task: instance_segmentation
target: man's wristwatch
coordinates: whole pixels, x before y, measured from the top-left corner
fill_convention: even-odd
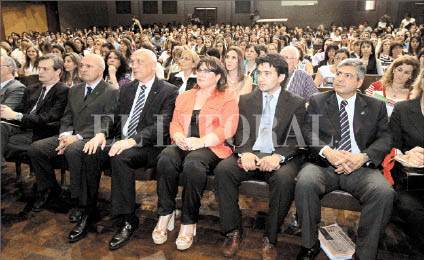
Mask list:
[[[21,121],[23,117],[23,114],[21,113],[16,113],[15,120]]]
[[[272,155],[276,155],[280,157],[280,159],[279,163],[282,164],[285,162],[285,157],[282,155],[278,154],[274,154]]]

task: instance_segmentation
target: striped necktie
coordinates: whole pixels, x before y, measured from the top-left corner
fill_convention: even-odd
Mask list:
[[[342,150],[351,152],[351,141],[350,137],[349,124],[348,115],[346,111],[346,107],[349,103],[345,100],[344,99],[341,103],[340,108],[339,115],[341,134],[341,138],[340,142],[338,146],[338,150]]]
[[[128,127],[127,134],[128,137],[133,137],[136,135],[137,131],[136,129],[138,125],[140,116],[144,106],[145,102],[145,92],[146,86],[142,85],[140,86],[141,90],[138,96],[136,103],[134,107],[132,116],[131,116]]]

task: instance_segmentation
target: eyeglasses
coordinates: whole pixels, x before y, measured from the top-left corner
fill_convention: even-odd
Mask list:
[[[214,72],[212,70],[208,69],[202,69],[198,68],[200,69],[196,69],[196,72],[197,74],[202,73],[207,73]]]

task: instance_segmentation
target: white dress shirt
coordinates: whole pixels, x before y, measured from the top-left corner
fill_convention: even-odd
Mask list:
[[[126,121],[122,130],[122,133],[126,140],[127,138],[129,122],[134,112],[134,109],[139,96],[141,91],[141,86],[143,85],[146,87],[145,92],[145,103],[151,90],[153,84],[155,80],[155,78],[154,76],[151,80],[145,83],[139,82],[137,89],[129,115]]]
[[[355,139],[353,127],[353,123],[354,115],[355,108],[356,94],[345,101],[349,102],[348,103],[348,104],[345,108],[346,111],[348,116],[349,126],[349,132],[351,143],[351,151],[354,154],[362,153],[361,152],[359,148]],[[345,99],[336,94],[338,105],[340,110],[340,108],[341,102]]]

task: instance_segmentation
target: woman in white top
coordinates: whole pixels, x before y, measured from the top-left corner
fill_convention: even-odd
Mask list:
[[[38,58],[40,57],[40,53],[38,49],[33,45],[31,45],[25,49],[25,64],[19,69],[18,73],[20,76],[24,76],[37,75],[38,73]]]
[[[235,46],[231,46],[227,51],[224,58],[224,63],[227,73],[227,83],[230,89],[234,91],[238,96],[252,92],[252,86],[253,82],[251,77],[249,75],[245,75],[245,71],[243,62],[243,52],[239,47]]]
[[[192,50],[186,49],[182,51],[181,56],[178,61],[179,67],[181,71],[171,74],[168,81],[169,83],[173,84],[179,88],[179,93],[189,90],[197,83],[197,78],[195,73],[195,69],[200,59],[197,53]]]
[[[343,60],[349,58],[349,52],[347,49],[343,48],[337,50],[334,57],[334,63],[331,65],[326,65],[319,67],[319,68],[314,80],[316,87],[332,87],[334,76],[335,78],[336,69],[337,65]]]

